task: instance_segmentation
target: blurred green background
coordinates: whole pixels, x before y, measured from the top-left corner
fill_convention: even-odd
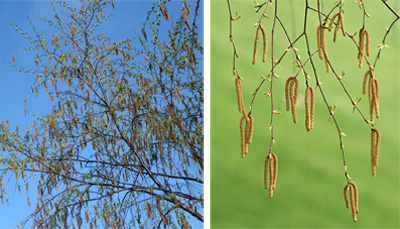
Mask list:
[[[316,112],[313,131],[306,133],[304,121],[304,77],[300,76],[299,98],[297,104],[298,124],[293,124],[290,112],[285,111],[284,86],[286,79],[298,70],[290,63],[294,58],[293,52],[286,55],[276,73],[281,77],[274,81],[274,107],[280,107],[282,114],[274,116],[274,134],[277,144],[273,149],[279,160],[277,184],[273,199],[269,199],[268,191],[264,189],[263,178],[264,162],[269,146],[270,99],[262,96],[269,88],[269,83],[265,83],[255,101],[253,112],[255,123],[253,140],[245,159],[241,158],[239,122],[241,117],[238,111],[232,64],[233,49],[229,37],[229,16],[226,0],[211,0],[211,228],[399,228],[399,184],[399,99],[400,55],[399,41],[400,21],[396,24],[386,43],[391,48],[385,48],[374,72],[380,83],[380,106],[381,116],[377,121],[376,127],[380,130],[382,137],[377,177],[371,177],[370,154],[370,129],[358,113],[352,113],[352,105],[334,76],[326,73],[324,64],[316,55],[313,59],[317,66],[322,87],[331,105],[337,105],[336,117],[343,132],[347,134],[344,141],[349,174],[358,185],[360,196],[358,222],[353,222],[350,209],[345,208],[343,189],[346,183],[337,131],[333,122],[327,123],[329,113],[322,100],[320,92],[316,92]],[[240,58],[236,64],[241,76],[246,110],[248,110],[252,93],[261,81],[260,76],[269,73],[271,66],[271,35],[272,19],[264,19],[262,23],[267,30],[269,47],[267,64],[261,62],[262,45],[260,40],[258,60],[255,66],[251,65],[255,31],[254,23],[259,19],[260,14],[255,14],[253,1],[231,1],[233,12],[237,11],[243,17],[234,23],[233,31]],[[357,48],[350,39],[339,34],[337,42],[332,43],[333,33],[327,33],[328,54],[337,73],[346,72],[343,81],[353,98],[362,96],[363,100],[359,105],[365,115],[369,118],[368,98],[361,93],[363,76],[367,68],[365,62],[362,69],[358,69]],[[366,25],[371,37],[371,62],[375,59],[386,28],[395,18],[379,0],[366,1],[366,10],[371,16]],[[278,13],[292,39],[302,32],[304,18],[304,0],[278,0]],[[345,6],[345,29],[353,34],[362,27],[362,12],[353,0],[347,0]],[[275,31],[275,58],[279,58],[289,44],[278,24]],[[317,14],[309,11],[308,30],[311,48],[316,49]],[[305,40],[301,39],[295,47],[299,49],[302,61],[306,59]],[[324,13],[333,8],[334,1],[324,1]],[[399,12],[399,1],[387,1]],[[314,77],[308,65],[307,69],[315,87]],[[273,9],[269,7],[267,14],[273,16]],[[310,1],[312,6],[316,8],[316,1]]]

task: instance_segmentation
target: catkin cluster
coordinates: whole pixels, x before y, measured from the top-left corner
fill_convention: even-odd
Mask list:
[[[242,148],[241,152],[241,156],[243,159],[248,152],[248,144],[251,144],[252,140],[253,130],[254,121],[252,116],[249,112],[249,114],[243,114],[243,115],[240,121],[241,142],[241,146]]]
[[[286,110],[289,111],[291,108],[293,120],[294,123],[297,123],[296,108],[297,99],[298,95],[298,80],[296,77],[292,76],[286,80],[285,89],[286,106]]]
[[[348,182],[344,189],[344,195],[346,207],[349,208],[351,205],[352,213],[352,214],[354,222],[357,222],[357,218],[356,214],[358,214],[358,200],[359,198],[358,189],[355,183],[353,182]],[[350,192],[350,202],[348,196],[348,192]]]
[[[336,42],[337,34],[340,26],[343,36],[346,36],[346,33],[344,27],[344,17],[342,11],[341,11],[338,13],[334,14],[328,27],[329,31],[331,31],[333,26],[334,21],[336,18],[337,16],[337,20],[335,24],[336,24],[334,32],[334,36],[333,41]]]
[[[325,33],[325,29],[326,27],[322,24],[320,24],[317,28],[317,42],[319,50],[318,51],[319,57],[320,59],[325,61],[326,69],[326,70],[329,74],[330,70],[330,66],[328,61],[328,57],[326,45]]]
[[[253,65],[256,63],[257,55],[258,45],[260,29],[262,31],[263,39],[263,62],[266,62],[267,54],[267,36],[265,28],[263,26],[259,25],[257,28],[256,32],[256,36],[254,44],[253,59],[252,63]]]
[[[277,177],[278,167],[278,160],[276,154],[272,152],[270,152],[266,157],[265,161],[264,178],[264,183],[265,189],[268,189],[269,191],[269,197],[272,198],[273,196],[273,190],[275,189]]]
[[[377,79],[374,75],[374,71],[370,69],[368,69],[365,74],[364,76],[362,93],[366,95],[366,86],[368,82],[368,94],[369,102],[370,120],[372,124],[374,121],[374,116],[378,119],[380,115],[379,108],[379,84]]]
[[[374,128],[372,129],[371,130],[371,160],[372,176],[375,177],[376,175],[376,166],[378,165],[379,153],[380,140],[381,136],[379,130],[375,128]]]
[[[370,47],[369,49],[370,38],[368,30],[363,26],[360,30],[359,33],[358,56],[359,64],[359,68],[361,68],[363,63],[364,53],[364,48],[366,51],[366,55],[369,56],[370,56]]]
[[[314,88],[312,87],[307,87],[305,95],[305,100],[306,118],[306,130],[309,132],[312,128],[313,130],[314,111],[315,109],[315,97]]]

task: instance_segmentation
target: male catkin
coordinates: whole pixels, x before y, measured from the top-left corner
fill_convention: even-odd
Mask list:
[[[236,87],[237,96],[238,102],[238,108],[240,113],[243,113],[245,111],[244,107],[243,96],[242,92],[241,81],[240,77],[236,77],[235,81]]]
[[[313,127],[314,112],[315,106],[315,101],[314,88],[312,87],[307,87],[305,95],[305,100],[306,118],[306,130],[309,132]]]
[[[290,90],[289,88],[290,96],[291,108],[292,112],[293,122],[296,123],[297,123],[296,108],[297,99],[298,93],[298,79],[294,77],[290,83]]]
[[[263,38],[263,61],[265,64],[267,57],[267,34],[265,29],[260,24],[260,28],[262,32]]]
[[[253,58],[252,64],[255,65],[257,57],[258,41],[259,40],[260,26],[258,26],[256,32],[255,42],[254,43]]]

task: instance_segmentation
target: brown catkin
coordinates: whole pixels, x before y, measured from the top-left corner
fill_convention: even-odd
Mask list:
[[[362,27],[359,32],[359,50],[358,54],[359,64],[359,68],[361,68],[363,63],[364,54],[365,40],[365,29],[366,28]]]
[[[369,121],[373,122],[374,120],[374,110],[375,106],[374,97],[373,87],[374,89],[373,83],[373,79],[370,78],[368,85],[368,94],[369,102],[370,114],[371,120]]]
[[[343,37],[344,36],[346,36],[346,34],[344,26],[344,17],[342,12],[340,10],[340,23]]]
[[[338,19],[336,23],[334,34],[334,36],[333,41],[336,42],[337,34],[337,33],[339,29],[339,23],[341,19],[341,14],[339,14]]]
[[[241,157],[244,158],[246,153],[247,153],[246,150],[247,146],[245,145],[247,145],[245,139],[245,128],[244,123],[246,119],[246,117],[247,116],[243,115],[240,121],[240,125],[241,139]]]
[[[260,28],[262,32],[263,38],[263,61],[265,64],[267,57],[267,34],[265,29],[260,24]]]
[[[271,152],[272,157],[274,161],[274,171],[273,180],[272,185],[273,183],[273,189],[275,189],[277,177],[278,167],[278,161],[277,157],[275,153]]]
[[[328,29],[330,32],[332,29],[334,21],[339,14],[340,13],[337,13],[333,15],[329,24]]]
[[[317,28],[317,41],[318,47],[319,51],[318,49],[319,58],[322,60],[324,59],[323,52],[321,45],[322,44],[321,39],[322,41],[321,34],[321,30],[323,26],[321,23]]]
[[[325,28],[322,24],[321,26],[321,43],[324,54],[324,57],[327,73],[331,72],[330,71],[330,66],[328,60],[327,48],[326,43],[325,32]]]
[[[350,185],[354,188],[355,200],[356,213],[358,214],[359,211],[358,206],[358,201],[359,197],[357,185],[356,186],[355,182],[349,182]]]
[[[368,69],[364,75],[364,78],[362,88],[362,92],[365,96],[366,92],[366,86],[368,78],[370,74],[370,71],[372,70]]]
[[[374,131],[376,133],[376,137],[375,152],[375,165],[378,166],[379,152],[380,142],[381,136],[379,130],[375,128]]]
[[[370,46],[369,48],[370,44],[370,37],[369,33],[367,29],[365,29],[366,43],[366,55],[369,56],[370,56]]]
[[[274,177],[273,166],[273,162],[272,153],[270,154],[269,167],[269,197],[272,198],[273,196],[273,189],[274,191],[273,183]]]
[[[259,38],[260,26],[258,26],[256,31],[256,35],[254,44],[253,59],[252,64],[255,65],[257,57],[258,42]]]
[[[250,135],[250,120],[247,115],[245,125],[245,143],[248,144]],[[247,151],[246,149],[246,153],[247,155]]]
[[[315,103],[314,88],[312,87],[307,87],[305,95],[305,100],[306,118],[306,130],[309,132],[312,128],[313,130],[313,121],[314,115]]]
[[[349,187],[350,187],[350,200],[352,211],[352,215],[354,222],[357,222],[356,209],[355,196],[354,192],[354,188],[351,184]]]
[[[249,125],[249,133],[248,140],[248,144],[251,144],[252,140],[253,133],[254,121],[254,120],[251,114],[248,115],[248,116],[250,120]]]
[[[289,91],[291,107],[292,115],[294,124],[295,123],[297,123],[296,108],[297,97],[298,91],[298,80],[297,78],[293,78],[290,83]]]
[[[378,119],[380,115],[379,108],[379,84],[377,78],[373,77],[375,78],[372,78],[373,82],[372,87],[374,104],[376,116]]]
[[[376,166],[375,161],[376,163],[375,155],[376,157],[376,145],[375,141],[376,143],[375,137],[376,137],[374,129],[371,129],[371,160],[372,176],[375,177],[376,175]]]
[[[347,185],[344,187],[344,195],[346,207],[349,208],[350,207],[348,197],[348,192],[349,184],[345,184]]]
[[[267,155],[265,161],[264,176],[264,185],[265,189],[268,189],[269,185],[268,184],[268,178],[269,162],[270,158],[269,155]]]
[[[242,92],[241,81],[240,77],[236,77],[235,81],[237,94],[238,102],[238,108],[240,113],[243,113],[245,109],[244,108],[243,96]]]
[[[285,92],[286,106],[286,110],[289,111],[290,107],[290,101],[289,86],[290,82],[296,77],[292,76],[290,77],[286,80],[285,87]]]

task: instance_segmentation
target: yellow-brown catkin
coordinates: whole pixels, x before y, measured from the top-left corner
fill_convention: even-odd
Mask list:
[[[250,120],[249,123],[249,131],[248,140],[248,144],[251,144],[252,141],[253,131],[254,124],[254,120],[251,114],[248,115],[248,116]]]
[[[297,123],[296,108],[297,99],[298,93],[298,80],[299,79],[295,78],[291,81],[289,90],[290,94],[290,98],[291,106],[293,121],[295,123]]]
[[[375,177],[376,175],[376,166],[378,165],[379,153],[380,141],[381,137],[380,133],[378,129],[374,128],[375,129],[371,129],[371,158],[372,176]]]
[[[267,34],[265,29],[260,24],[260,28],[262,32],[263,38],[263,61],[265,64],[267,57]]]
[[[240,77],[236,77],[235,81],[237,94],[238,102],[238,108],[240,113],[243,113],[245,109],[244,108],[243,96],[242,92],[241,81]]]
[[[376,158],[376,139],[375,141],[376,135],[374,129],[371,129],[371,162],[372,176],[375,177],[376,175]]]
[[[355,195],[354,188],[351,184],[349,187],[350,187],[350,200],[352,211],[352,215],[354,223],[355,222],[357,222],[356,209]]]
[[[339,31],[339,26],[340,24],[339,23],[341,19],[341,14],[339,14],[338,19],[336,23],[334,34],[334,36],[333,41],[336,42],[337,35],[338,29]]]
[[[305,95],[305,100],[306,118],[306,130],[309,132],[313,127],[314,112],[315,106],[315,101],[314,88],[312,87],[307,87]]]
[[[374,130],[376,134],[376,138],[375,153],[375,165],[378,166],[379,162],[378,164],[379,154],[380,142],[381,136],[379,130],[375,128]]]
[[[333,15],[329,24],[328,29],[330,32],[332,29],[334,21],[339,14],[340,13],[337,13]]]
[[[364,54],[365,40],[365,29],[366,28],[362,27],[359,32],[359,50],[358,54],[359,64],[359,68],[361,68],[363,63]]]
[[[320,25],[318,25],[317,30],[317,41],[318,47],[319,51],[318,49],[319,58],[322,60],[324,59],[323,52],[321,45],[322,44],[321,40],[322,40],[321,34],[321,30],[323,26],[322,24]]]
[[[375,101],[374,96],[374,90],[373,79],[370,78],[368,85],[368,96],[369,100],[370,116],[370,121],[373,122],[374,120]]]
[[[276,186],[277,177],[278,169],[278,161],[277,157],[275,153],[271,152],[272,157],[274,161],[274,165],[273,163],[274,168],[273,183],[272,181],[273,187],[274,190]]]
[[[356,186],[355,182],[349,182],[349,186],[350,185],[354,188],[355,200],[356,213],[360,212],[359,211],[358,206],[358,201],[359,197],[357,185]]]
[[[269,161],[269,197],[272,198],[273,196],[273,191],[274,189],[273,184],[274,180],[273,163],[273,158],[271,157]],[[270,156],[272,156],[271,153]]]
[[[256,31],[256,35],[254,44],[253,59],[252,64],[255,65],[257,57],[258,42],[259,38],[260,26],[258,26]]]
[[[344,188],[344,195],[346,207],[349,208],[350,207],[348,197],[348,192],[349,184],[346,184]]]
[[[343,37],[344,36],[346,36],[346,34],[344,26],[344,17],[342,12],[340,10],[340,23]]]
[[[289,111],[290,107],[290,100],[289,85],[291,81],[296,77],[292,76],[290,77],[286,80],[285,87],[285,92],[286,106],[286,110]]]
[[[379,109],[379,84],[377,78],[374,77],[372,78],[373,82],[372,87],[374,104],[376,117],[379,118],[380,114]]]
[[[268,189],[269,185],[268,184],[268,177],[269,163],[270,157],[268,154],[265,159],[264,175],[264,185],[265,189]]]
[[[247,145],[245,139],[245,128],[244,123],[246,119],[246,117],[247,116],[243,115],[240,121],[240,125],[241,141],[241,157],[244,158],[246,153]]]
[[[327,48],[326,43],[325,32],[325,28],[322,24],[321,26],[321,43],[324,54],[325,63],[327,72],[328,74],[330,71],[330,66],[328,60]]]
[[[370,71],[372,70],[368,69],[364,75],[364,78],[362,88],[362,92],[365,96],[366,92],[366,86],[368,78],[370,74]]]
[[[250,135],[250,120],[247,116],[246,118],[245,127],[245,143],[248,144]],[[247,154],[247,149],[246,152]]]
[[[366,43],[366,55],[369,56],[370,56],[370,37],[369,33],[367,29],[365,29]]]

